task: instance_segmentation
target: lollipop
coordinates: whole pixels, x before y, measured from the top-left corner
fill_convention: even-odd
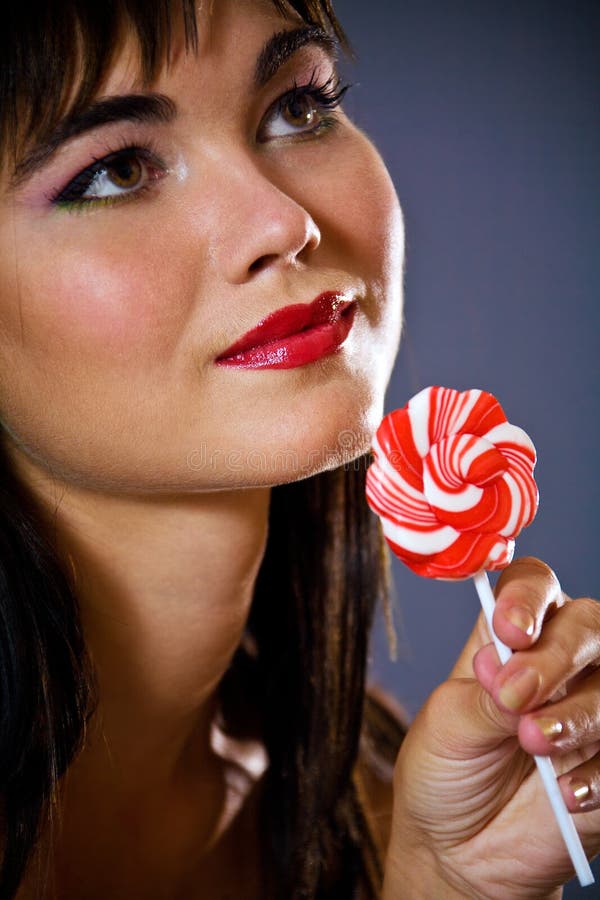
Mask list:
[[[490,394],[477,390],[460,392],[446,388],[430,387],[413,397],[405,407],[386,416],[378,429],[373,448],[375,460],[367,475],[367,498],[371,508],[381,516],[385,536],[395,554],[416,573],[430,578],[465,579],[484,569],[501,569],[511,561],[514,550],[514,537],[535,517],[539,495],[532,475],[536,460],[535,447],[525,432],[508,422],[497,400]]]
[[[509,423],[498,401],[491,394],[478,390],[459,391],[441,387],[428,387],[413,397],[406,406],[385,416],[373,441],[374,461],[367,472],[366,493],[369,505],[381,518],[384,535],[395,555],[417,574],[434,579],[461,580],[472,576],[501,662],[508,661],[513,652],[496,637],[492,625],[494,598],[485,570],[504,569],[512,559],[516,535],[534,519],[538,504],[538,493],[533,473],[537,457],[533,443],[523,430]],[[593,884],[594,879],[572,819],[567,811],[550,758],[535,756],[535,761],[581,885]]]

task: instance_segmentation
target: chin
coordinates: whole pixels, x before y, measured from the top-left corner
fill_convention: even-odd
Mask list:
[[[336,416],[312,422],[309,416],[303,422],[303,427],[294,431],[292,435],[284,430],[273,438],[272,447],[285,449],[271,449],[266,457],[270,462],[260,474],[260,484],[274,486],[300,480],[353,463],[369,452],[373,436],[381,418],[383,405],[383,401],[364,411],[348,410],[338,407]]]

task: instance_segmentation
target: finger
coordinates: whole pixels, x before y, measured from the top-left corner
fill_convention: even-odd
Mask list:
[[[493,618],[493,627],[500,640],[515,650],[528,648],[538,640],[544,623],[552,613],[564,605],[567,599],[563,594],[557,577],[551,568],[541,561],[532,557],[525,557],[516,560],[501,573],[495,588],[496,602]]]
[[[531,754],[540,755],[560,754],[586,747],[600,740],[600,672],[597,672],[577,684],[565,698],[547,705],[531,714],[524,715],[519,721],[519,739],[522,747]]]
[[[515,653],[496,675],[492,688],[492,694],[497,703],[507,711],[523,713],[530,711],[547,702],[573,678],[578,675],[588,666],[597,666],[600,661],[600,604],[596,601],[585,598],[572,601],[563,606],[544,627],[538,640],[531,648]]]
[[[474,674],[473,660],[478,651],[490,642],[490,636],[484,614],[481,612],[473,629],[456,662],[450,674],[449,678],[473,678]]]
[[[528,648],[538,639],[543,622],[557,608],[563,605],[567,599],[560,589],[560,585],[554,572],[544,563],[534,557],[525,557],[516,560],[502,572],[495,588],[497,598],[493,621],[494,629],[502,641],[515,650]],[[474,673],[473,658],[477,651],[489,642],[490,635],[483,613],[479,618],[449,677],[472,677]],[[530,625],[532,618],[534,623],[532,631]],[[506,616],[511,615],[514,621]]]
[[[502,668],[502,664],[499,658],[495,645],[491,643],[484,646],[478,650],[473,658],[472,664],[474,673],[482,687],[491,694],[494,682],[496,677]]]
[[[596,754],[594,757],[560,777],[559,784],[566,804],[569,811],[574,813],[591,811],[600,808],[600,754]]]

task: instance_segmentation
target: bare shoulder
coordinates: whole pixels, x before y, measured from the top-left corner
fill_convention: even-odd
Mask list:
[[[380,848],[385,852],[390,837],[393,805],[392,779],[395,761],[408,726],[408,716],[394,697],[377,686],[371,685],[366,691],[365,704],[358,759],[355,771],[355,782],[361,804]]]

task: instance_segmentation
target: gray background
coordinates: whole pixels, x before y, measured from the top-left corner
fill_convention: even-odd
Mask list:
[[[407,232],[406,325],[400,354],[388,395],[387,410],[400,406],[418,390],[430,384],[488,389],[500,399],[510,420],[528,430],[539,451],[537,474],[541,500],[538,518],[517,540],[517,553],[540,556],[554,567],[566,591],[574,596],[598,594],[599,477],[598,370],[600,158],[599,98],[600,2],[537,0],[401,0],[397,2],[337,0],[336,9],[358,54],[358,63],[344,71],[355,84],[344,106],[375,141],[391,173],[405,213]],[[451,584],[420,579],[398,563],[394,568],[400,660],[390,663],[381,622],[372,641],[371,673],[414,713],[437,683],[444,679],[471,628],[478,611],[477,595],[469,582]],[[570,885],[566,897],[600,897],[599,884],[584,891]]]

